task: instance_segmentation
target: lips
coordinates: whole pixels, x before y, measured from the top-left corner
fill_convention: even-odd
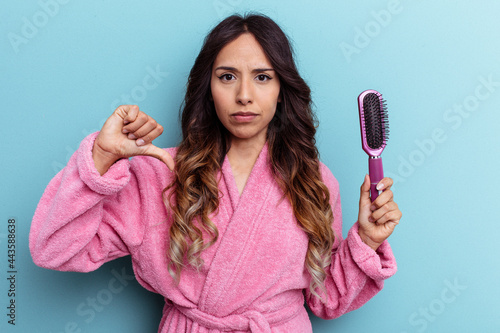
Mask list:
[[[258,116],[256,113],[250,112],[240,111],[230,115],[238,122],[247,122],[251,121],[257,117]]]
[[[241,111],[237,112],[231,115],[236,116],[252,116],[256,115],[255,113],[251,112],[246,112]]]

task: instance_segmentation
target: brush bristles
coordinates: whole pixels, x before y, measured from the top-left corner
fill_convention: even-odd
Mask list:
[[[381,97],[374,93],[368,93],[363,99],[363,114],[366,140],[368,145],[371,149],[377,149],[381,148],[385,145],[388,138],[389,131],[388,124],[388,115],[385,101]]]

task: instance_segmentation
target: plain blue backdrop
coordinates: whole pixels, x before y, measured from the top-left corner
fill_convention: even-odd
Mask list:
[[[386,282],[385,289],[362,308],[330,322],[311,316],[314,332],[498,332],[500,328],[499,306],[500,250],[498,239],[498,192],[500,71],[499,1],[327,1],[212,0],[206,1],[83,1],[55,0],[25,1],[3,0],[0,24],[0,84],[2,152],[0,167],[0,332],[156,332],[163,304],[162,298],[143,289],[131,278],[132,270],[128,257],[106,264],[95,272],[85,274],[50,271],[34,266],[28,250],[28,234],[33,213],[47,183],[61,169],[86,135],[99,129],[116,106],[123,103],[135,103],[166,127],[163,135],[154,142],[159,146],[175,146],[179,140],[178,114],[188,74],[207,31],[232,12],[257,11],[268,15],[281,25],[293,43],[300,72],[312,89],[319,124],[317,142],[322,158],[340,182],[344,216],[344,235],[356,220],[359,189],[367,169],[367,157],[361,149],[356,98],[365,88],[381,91],[388,103],[391,133],[383,158],[386,174],[395,179],[394,193],[404,215],[390,241],[398,262],[398,273]],[[16,326],[8,324],[10,280],[8,262],[9,219],[16,220]]]

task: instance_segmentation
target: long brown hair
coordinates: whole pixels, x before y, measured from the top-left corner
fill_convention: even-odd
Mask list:
[[[201,252],[217,241],[218,229],[208,216],[219,208],[219,196],[216,175],[230,147],[228,132],[217,117],[211,95],[210,82],[213,63],[220,50],[230,42],[245,33],[251,33],[261,45],[280,81],[280,98],[275,115],[268,128],[267,137],[269,155],[275,177],[286,198],[290,201],[299,226],[307,233],[309,241],[306,257],[306,267],[312,277],[310,289],[316,296],[318,287],[324,292],[325,268],[330,264],[331,252],[335,236],[332,229],[333,217],[328,188],[322,182],[319,167],[318,152],[315,144],[316,120],[312,110],[310,89],[299,74],[294,61],[292,49],[286,36],[274,21],[263,15],[250,14],[245,16],[233,15],[222,21],[208,34],[191,70],[181,115],[182,139],[176,154],[175,181],[163,191],[171,193],[165,201],[173,213],[173,223],[170,229],[169,272],[178,282],[185,263],[197,268],[203,264],[200,256]],[[210,238],[204,240],[203,233]]]

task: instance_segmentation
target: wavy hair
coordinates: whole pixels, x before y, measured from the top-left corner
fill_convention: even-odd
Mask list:
[[[217,227],[208,216],[217,211],[219,203],[218,185],[216,176],[230,147],[228,132],[217,117],[211,94],[210,82],[213,63],[223,47],[244,33],[251,33],[260,44],[279,78],[281,101],[278,105],[274,118],[270,122],[267,133],[268,150],[274,176],[284,195],[290,202],[298,224],[308,237],[308,246],[305,262],[306,267],[311,276],[310,292],[319,297],[318,288],[324,293],[325,268],[329,265],[335,236],[332,229],[333,217],[329,191],[321,179],[319,168],[319,156],[315,139],[317,121],[312,110],[310,89],[299,74],[294,61],[292,48],[285,34],[273,20],[261,14],[249,14],[244,16],[232,15],[221,22],[208,34],[190,72],[181,114],[182,140],[176,153],[175,180],[162,193],[170,192],[164,203],[171,208],[174,222],[170,228],[168,257],[170,273],[178,283],[182,269],[187,264],[199,269],[203,263],[200,257],[202,251],[217,241],[218,235]]]

